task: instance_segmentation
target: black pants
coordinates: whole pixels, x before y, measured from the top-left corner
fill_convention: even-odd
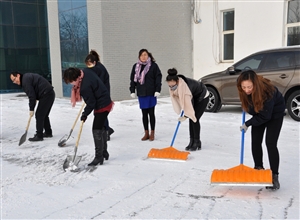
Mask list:
[[[150,117],[150,124],[151,130],[155,130],[155,121],[156,123],[155,114],[155,105],[154,107],[146,109],[142,109],[142,118],[144,129],[145,130],[149,130],[149,125],[148,127],[149,120]],[[148,117],[149,115],[149,118]]]
[[[92,130],[100,130],[104,129],[105,131],[105,124],[107,120],[107,115],[108,117],[109,112],[105,111],[106,112],[96,113],[94,115],[94,119],[93,121]]]
[[[264,132],[266,129],[266,134],[265,141],[267,149],[270,167],[272,171],[273,174],[278,174],[279,164],[279,154],[277,146],[277,143],[281,129],[283,121],[283,117],[281,117],[277,119],[273,119],[259,126],[252,126],[251,134],[252,140],[252,153],[254,161],[255,166],[262,166],[263,168],[263,156],[262,143]]]
[[[207,97],[200,102],[194,103],[194,107],[195,115],[197,120],[198,121],[194,122],[190,119],[189,120],[189,126],[190,138],[196,139],[200,140],[200,130],[201,128],[200,121],[199,121],[205,110],[209,100],[209,97]]]
[[[50,122],[49,115],[55,99],[55,93],[53,90],[47,93],[41,98],[39,100],[37,108],[35,115],[36,119],[36,132],[38,137],[43,137],[43,131],[45,128],[45,133],[50,134],[52,134],[52,131]]]

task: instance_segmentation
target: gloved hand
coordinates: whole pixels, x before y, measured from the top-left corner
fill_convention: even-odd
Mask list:
[[[130,97],[131,96],[133,98],[137,97],[136,96],[135,93],[131,93]]]
[[[244,130],[245,134],[248,128],[245,124],[245,123],[241,126],[240,127],[240,131]]]
[[[81,117],[81,121],[85,122],[87,118],[87,117],[88,116],[83,113]]]
[[[185,116],[181,116],[183,117],[179,117],[178,120],[178,121],[182,122],[186,120],[188,118]]]
[[[34,111],[29,111],[30,118],[31,117],[35,116],[34,115]]]
[[[155,92],[154,95],[154,97],[156,97],[160,96],[160,93],[159,92]]]

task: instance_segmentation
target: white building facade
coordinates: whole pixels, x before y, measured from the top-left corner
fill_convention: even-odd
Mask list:
[[[286,46],[299,45],[300,31],[300,5],[299,1],[276,0],[251,1],[219,0],[214,0],[210,1],[193,1],[193,19],[192,23],[193,49],[193,75],[196,80],[203,76],[211,73],[221,71],[225,69],[246,56],[261,50]]]

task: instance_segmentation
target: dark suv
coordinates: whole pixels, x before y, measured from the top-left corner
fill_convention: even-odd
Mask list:
[[[221,72],[210,74],[205,76],[200,79],[207,87],[210,93],[209,102],[206,108],[206,112],[217,112],[221,109],[222,105],[240,105],[240,102],[236,85],[236,81],[238,76],[243,70],[250,69],[254,70],[257,74],[262,75],[266,78],[270,79],[283,95],[286,102],[286,107],[290,116],[296,121],[300,121],[300,46],[291,46],[289,47],[285,47],[261,51],[248,56]]]

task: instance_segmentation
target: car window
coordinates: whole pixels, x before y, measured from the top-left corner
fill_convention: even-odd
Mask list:
[[[300,66],[300,51],[296,51],[295,54],[295,61],[297,66]]]
[[[262,66],[262,70],[277,69],[285,68],[294,67],[294,52],[290,51],[286,51],[288,52],[278,52],[270,53],[267,57],[263,67]]]
[[[258,54],[260,55],[255,55],[245,59],[239,62],[235,65],[234,65],[236,70],[240,70],[249,69],[257,70],[264,56],[264,54]]]

